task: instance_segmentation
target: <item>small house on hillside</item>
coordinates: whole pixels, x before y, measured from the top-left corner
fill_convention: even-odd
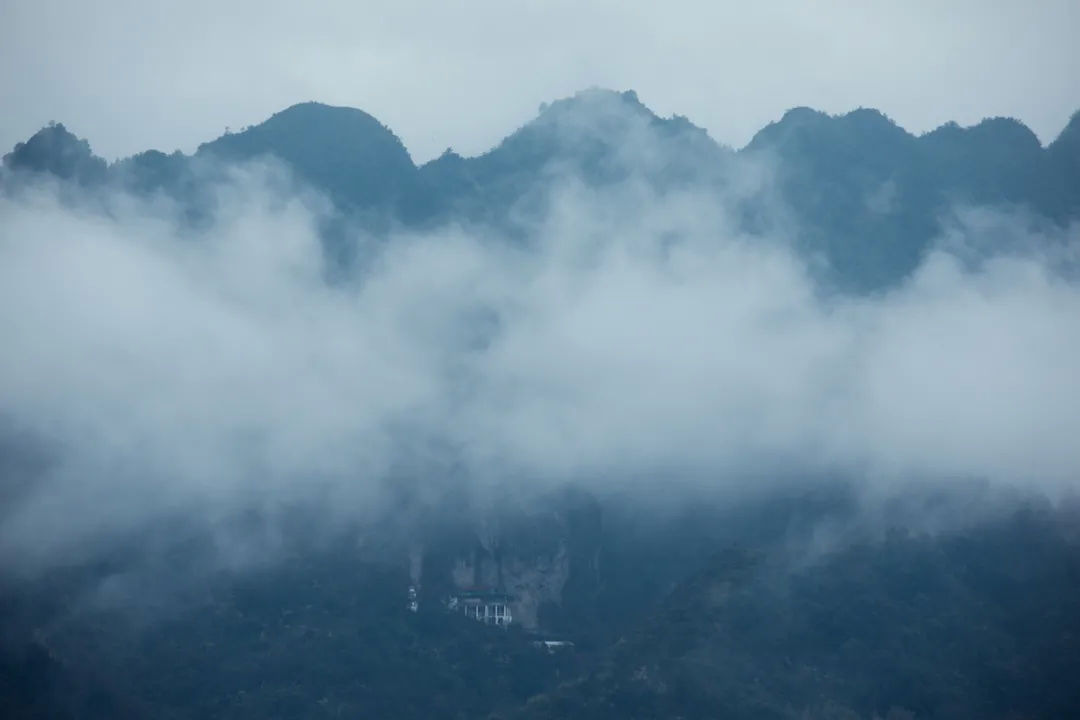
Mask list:
[[[454,612],[461,612],[467,617],[486,623],[506,627],[512,623],[512,613],[510,607],[511,598],[508,594],[481,588],[459,591],[448,599],[447,608]]]

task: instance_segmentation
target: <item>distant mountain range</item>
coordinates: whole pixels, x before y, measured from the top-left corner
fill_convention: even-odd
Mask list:
[[[859,109],[837,117],[807,108],[794,108],[756,134],[746,147],[737,151],[719,144],[685,117],[660,118],[641,102],[635,93],[594,89],[542,106],[538,116],[484,154],[465,158],[449,150],[436,159],[417,167],[397,135],[370,115],[357,109],[302,103],[283,110],[262,123],[202,144],[193,155],[149,150],[111,164],[94,155],[89,144],[59,124],[49,125],[4,156],[0,185],[17,188],[35,175],[51,175],[85,188],[116,187],[143,194],[163,193],[178,200],[195,219],[213,212],[208,187],[226,166],[272,155],[290,167],[297,178],[329,197],[341,215],[378,234],[396,227],[422,228],[448,221],[491,224],[513,236],[544,211],[547,195],[569,176],[598,188],[633,179],[662,193],[693,189],[726,204],[749,233],[785,233],[810,257],[825,259],[823,275],[847,290],[866,291],[889,287],[908,275],[943,228],[952,208],[967,205],[1002,207],[1023,212],[1041,223],[1063,226],[1080,216],[1080,112],[1074,116],[1058,138],[1044,148],[1026,126],[1014,119],[992,118],[965,129],[952,122],[921,136],[912,135],[877,110]],[[754,162],[770,169],[772,181],[764,190],[749,194],[737,191],[742,171]]]

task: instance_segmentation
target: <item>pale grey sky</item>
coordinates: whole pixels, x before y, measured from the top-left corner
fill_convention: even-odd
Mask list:
[[[1080,42],[1080,3],[1075,0],[911,0],[868,3],[861,0],[740,2],[682,1],[661,3],[620,0],[322,1],[288,3],[247,0],[159,2],[140,0],[7,0],[0,4],[0,148],[6,149],[50,120],[62,121],[109,159],[150,148],[190,150],[225,130],[254,123],[295,102],[311,99],[363,108],[391,127],[420,162],[451,146],[467,155],[485,150],[533,115],[539,104],[593,85],[634,90],[659,114],[684,113],[721,142],[741,147],[757,129],[797,104],[839,113],[860,106],[877,106],[911,131],[926,131],[952,118],[966,125],[995,114],[1019,117],[1048,143],[1080,105]]]

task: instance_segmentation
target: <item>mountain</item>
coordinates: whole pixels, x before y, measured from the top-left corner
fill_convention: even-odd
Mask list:
[[[69,180],[82,185],[92,185],[105,181],[107,170],[106,162],[93,154],[87,141],[76,137],[61,124],[53,123],[40,130],[25,142],[18,143],[11,152],[3,156],[2,163],[5,168],[35,175],[50,175],[63,180]]]
[[[1080,704],[1080,515],[1067,495],[1055,505],[1028,496],[1019,477],[1014,492],[953,477],[921,495],[915,484],[798,477],[803,468],[777,464],[793,477],[680,477],[604,476],[546,493],[550,479],[472,477],[438,438],[404,438],[429,405],[420,399],[386,430],[392,461],[371,504],[327,514],[320,468],[297,473],[296,492],[274,500],[276,458],[295,455],[287,440],[252,471],[251,495],[208,512],[194,512],[183,501],[122,533],[103,533],[86,553],[47,567],[0,570],[0,717],[118,718],[552,718],[997,719],[1070,717]],[[791,109],[738,150],[720,145],[685,117],[658,117],[634,93],[594,89],[552,103],[486,153],[467,158],[450,151],[419,167],[393,132],[363,111],[304,102],[186,153],[149,150],[109,164],[62,124],[45,127],[2,158],[0,194],[12,197],[46,184],[85,213],[122,211],[133,195],[175,214],[183,230],[213,227],[226,183],[250,164],[271,164],[270,182],[326,198],[318,229],[335,264],[361,263],[356,228],[383,242],[449,224],[506,243],[528,242],[563,194],[616,198],[693,197],[693,210],[716,206],[749,241],[792,240],[826,291],[876,294],[911,274],[959,207],[988,206],[1061,227],[1080,219],[1080,113],[1047,148],[1015,119],[991,118],[967,128],[950,123],[917,137],[871,108],[834,116],[808,108]],[[0,506],[14,503],[54,457],[0,407]],[[450,598],[487,590],[514,611],[510,628],[487,626],[450,611]],[[449,373],[453,407],[474,371],[430,357],[432,372]],[[375,354],[394,339],[376,316],[360,314]],[[33,539],[47,545],[55,504],[45,491]],[[239,313],[235,329],[261,362],[282,345],[257,343]],[[254,426],[222,443],[280,443]],[[91,467],[122,470],[126,460],[107,447]],[[434,324],[426,314],[408,311],[390,322]],[[334,342],[348,342],[350,324],[330,323]],[[498,454],[481,439],[463,456]],[[96,343],[117,344],[91,324],[87,331]],[[764,321],[788,326],[782,305]],[[470,416],[434,411],[436,423]],[[171,310],[154,326],[171,333]],[[182,275],[195,282],[202,266],[194,263]],[[311,392],[302,372],[292,393]],[[342,506],[367,495],[340,494]],[[124,362],[130,346],[108,355]],[[880,496],[903,492],[903,504]]]
[[[290,168],[298,180],[327,196],[344,218],[380,236],[397,227],[428,227],[443,223],[478,223],[496,227],[508,238],[526,238],[532,223],[543,218],[553,196],[575,182],[594,189],[634,182],[661,194],[688,189],[724,205],[750,234],[790,236],[825,282],[850,292],[869,292],[890,287],[909,275],[948,223],[953,209],[967,205],[1004,206],[1063,226],[1080,217],[1080,123],[1075,115],[1060,137],[1044,149],[1030,130],[1014,119],[992,118],[965,129],[952,122],[917,138],[878,111],[864,108],[837,117],[807,108],[794,108],[756,134],[739,152],[720,145],[684,117],[657,117],[634,93],[592,89],[543,106],[538,115],[485,154],[467,158],[450,151],[418,168],[401,141],[375,118],[359,110],[308,102],[285,109],[262,123],[202,144],[193,156],[148,151],[109,165],[91,153],[89,145],[58,125],[45,128],[3,158],[8,185],[18,185],[18,178],[49,174],[84,187],[111,185],[142,193],[162,193],[177,199],[192,219],[214,214],[213,183],[222,181],[222,168],[271,156]],[[772,181],[747,194],[739,175],[748,165],[769,168]],[[347,263],[352,256],[339,224],[325,227],[335,257]]]
[[[660,118],[639,101],[636,93],[593,89],[542,106],[539,116],[504,139],[497,147],[475,158],[464,158],[450,151],[420,168],[421,172],[440,199],[439,206],[451,216],[461,214],[476,220],[492,220],[533,194],[549,188],[549,181],[572,176],[591,186],[609,185],[630,179],[645,180],[658,189],[712,184],[721,178],[732,152],[716,144],[705,131],[682,117]]]
[[[921,137],[919,141],[926,166],[924,174],[928,179],[936,179],[943,194],[951,200],[977,204],[994,205],[1006,204],[1025,205],[1038,210],[1045,210],[1046,188],[1040,186],[1045,160],[1042,147],[1033,132],[1017,120],[1010,118],[988,118],[969,128],[961,128],[954,123],[947,124]]]
[[[1075,177],[1054,169],[1054,145],[1044,150],[1033,132],[1014,118],[990,118],[966,129],[952,122],[916,138],[877,110],[862,109],[835,117],[806,108],[796,108],[758,133],[743,152],[771,157],[776,163],[780,198],[793,215],[792,222],[799,244],[810,254],[822,254],[828,261],[829,277],[851,290],[870,291],[889,286],[909,274],[942,230],[953,207],[988,206],[1031,212],[1062,223],[1077,216],[1062,199],[1075,196],[1080,189]],[[1068,159],[1057,164],[1064,167],[1080,165]]]
[[[304,181],[325,192],[336,205],[348,210],[356,209],[386,211],[407,221],[414,218],[422,202],[418,188],[416,168],[402,142],[387,128],[370,115],[360,110],[309,102],[296,105],[277,113],[262,123],[200,145],[195,154],[195,158],[210,158],[227,163],[243,162],[266,156],[273,156],[284,162]]]
[[[934,196],[923,181],[916,139],[876,110],[859,110],[836,117],[806,108],[795,108],[759,132],[742,152],[775,162],[779,198],[790,211],[797,244],[811,254],[821,254],[828,261],[830,275],[846,287],[867,290],[885,286],[914,270],[936,229]]]
[[[1049,168],[1047,179],[1057,206],[1060,210],[1058,215],[1059,219],[1073,219],[1080,215],[1080,192],[1076,192],[1080,184],[1080,110],[1072,116],[1064,131],[1046,148]]]

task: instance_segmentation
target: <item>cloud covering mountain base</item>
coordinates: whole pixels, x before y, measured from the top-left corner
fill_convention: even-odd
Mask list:
[[[211,223],[193,230],[168,202],[110,193],[102,203],[71,202],[49,185],[0,197],[0,419],[6,439],[0,554],[6,564],[44,565],[166,515],[225,517],[240,510],[320,496],[334,517],[360,517],[377,507],[397,484],[436,495],[452,484],[527,494],[568,482],[599,491],[677,493],[681,483],[707,489],[718,500],[799,478],[842,477],[875,489],[976,479],[1058,496],[1076,491],[1080,409],[1080,289],[1071,274],[1078,237],[1072,229],[1036,236],[1023,216],[990,209],[960,208],[914,275],[896,288],[865,296],[836,294],[821,286],[785,237],[747,234],[723,203],[690,189],[661,193],[632,181],[595,189],[567,177],[555,187],[523,242],[506,240],[496,228],[452,224],[380,238],[351,234],[362,259],[344,273],[330,271],[320,232],[329,205],[280,181],[282,168],[254,165],[233,171],[215,189],[218,210]],[[1025,251],[986,252],[987,239],[1005,236]]]

